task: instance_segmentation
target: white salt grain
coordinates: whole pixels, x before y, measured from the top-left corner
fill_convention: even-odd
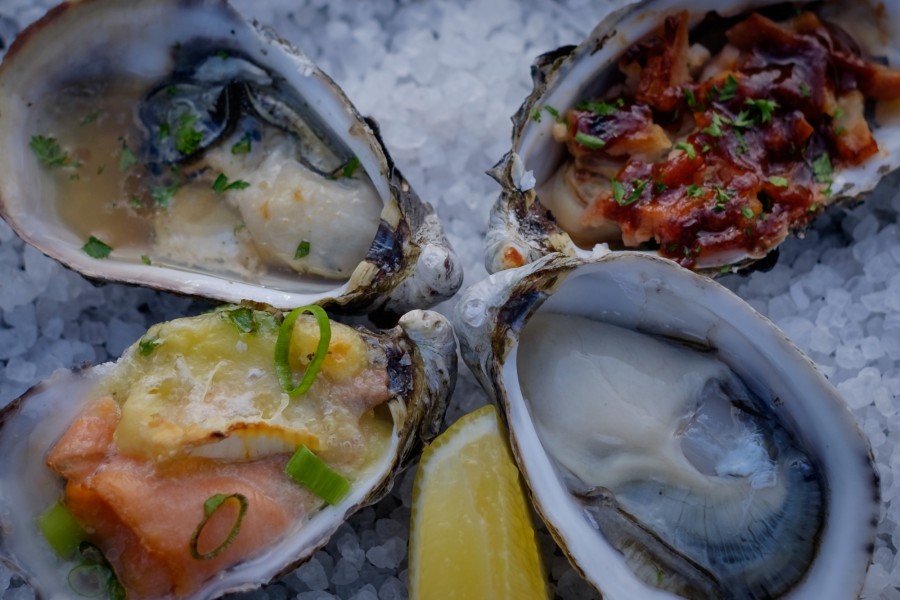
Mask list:
[[[324,568],[317,558],[313,557],[312,559],[300,566],[296,572],[297,578],[307,586],[310,590],[324,590],[329,587],[329,583],[327,575]]]
[[[406,555],[406,551],[407,545],[404,539],[398,537],[390,539],[384,543],[373,547],[366,552],[366,557],[371,564],[379,568],[396,569]]]

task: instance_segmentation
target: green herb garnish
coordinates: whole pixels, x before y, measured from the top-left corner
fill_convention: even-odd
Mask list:
[[[43,536],[59,557],[66,558],[72,556],[76,551],[80,543],[87,538],[87,534],[63,502],[57,501],[38,517],[38,524]]]
[[[694,147],[691,143],[680,142],[675,145],[675,148],[678,149],[683,150],[687,155],[690,160],[694,160],[696,157],[696,152]]]
[[[157,336],[151,338],[142,338],[139,342],[139,351],[140,355],[145,357],[151,355],[155,349],[163,343],[161,339]]]
[[[741,155],[749,153],[749,148],[741,132],[735,129],[734,133],[738,143],[738,154]]]
[[[827,152],[813,161],[812,166],[814,176],[817,182],[823,184],[831,182],[831,178],[833,174],[833,167]]]
[[[355,155],[345,164],[343,168],[341,173],[344,178],[352,178],[356,171],[361,165],[360,161]]]
[[[79,123],[79,125],[83,126],[91,123],[95,121],[99,117],[103,110],[98,109],[87,114],[83,117]]]
[[[696,112],[700,112],[703,108],[698,102],[695,95],[693,90],[689,88],[683,88],[683,94],[686,100],[691,111]]]
[[[294,259],[295,260],[301,259],[309,254],[311,246],[310,242],[306,240],[302,240],[299,244],[295,252]]]
[[[617,180],[612,181],[613,192],[615,201],[621,206],[628,206],[639,200],[644,190],[648,184],[650,180],[640,179],[632,181],[632,189],[630,194],[626,198],[625,193],[625,188],[623,184]]]
[[[776,101],[765,99],[749,99],[745,100],[745,105],[746,105],[759,111],[761,123],[765,124],[771,122],[774,110],[780,106]]]
[[[244,154],[250,153],[251,149],[251,139],[249,134],[244,136],[241,140],[234,144],[231,148],[231,153],[235,155]]]
[[[212,189],[217,193],[220,194],[230,190],[242,190],[247,188],[251,185],[249,183],[240,179],[229,182],[228,178],[224,173],[220,173],[212,185]]]
[[[110,254],[113,248],[94,236],[90,236],[88,241],[82,248],[83,251],[91,257],[97,259],[106,259]]]
[[[192,558],[200,560],[208,560],[216,557],[233,543],[237,536],[249,505],[248,499],[244,495],[237,493],[227,495],[219,494],[212,496],[205,501],[203,507],[204,516],[191,536],[190,545],[190,551]],[[207,552],[200,552],[198,548],[199,538],[208,522],[216,512],[230,500],[238,501],[239,507],[239,512],[231,529],[226,537],[218,546]]]
[[[583,102],[576,105],[576,109],[589,111],[601,117],[609,116],[615,112],[624,105],[624,101],[622,99],[618,99],[615,103],[609,103],[601,100],[599,101],[593,101]]]
[[[576,142],[592,150],[596,150],[601,149],[605,146],[606,142],[600,138],[592,135],[581,132],[577,132],[574,138]]]
[[[181,185],[177,182],[167,186],[152,186],[150,189],[151,198],[162,208],[168,208],[173,197]]]
[[[703,129],[702,128],[702,132],[707,134],[713,137],[718,138],[722,137],[723,132],[721,127],[723,123],[723,118],[717,113],[712,113],[712,121],[711,125]]]
[[[754,214],[752,210],[749,206],[744,206],[741,210],[742,215],[746,218],[751,218],[755,215]]]
[[[120,138],[122,149],[121,156],[120,154],[119,168],[120,172],[125,172],[132,166],[138,162],[137,158],[129,148],[125,139],[124,138]]]
[[[809,86],[802,82],[799,85],[799,89],[801,96],[805,98],[809,98],[811,95],[811,91],[809,87]]]
[[[742,110],[730,123],[733,127],[738,128],[748,129],[756,124],[755,120],[751,118],[749,112]]]
[[[687,189],[687,195],[693,198],[699,197],[703,192],[703,188],[695,184],[691,184]]]
[[[30,146],[40,161],[47,167],[54,168],[65,166],[69,166],[71,162],[67,152],[62,149],[54,137],[50,136],[46,136],[37,135],[31,137]]]
[[[150,265],[153,263],[148,255],[141,255],[140,260],[141,258],[141,262],[145,265]]]
[[[767,179],[770,183],[777,187],[787,187],[789,182],[787,178],[780,176],[772,176]]]
[[[188,156],[193,154],[197,151],[202,140],[202,133],[193,127],[197,121],[197,117],[189,113],[185,113],[180,116],[178,128],[175,133],[175,141],[176,149],[183,155]]]
[[[163,122],[159,127],[158,132],[158,136],[160,140],[168,138],[171,134],[171,128],[168,122]]]
[[[309,305],[295,309],[285,316],[278,333],[275,348],[275,371],[282,389],[290,396],[297,396],[305,393],[310,388],[324,361],[330,344],[331,332],[330,323],[327,315],[323,309],[316,305]],[[293,332],[294,324],[299,315],[306,312],[311,313],[315,318],[319,327],[319,339],[314,357],[310,362],[299,384],[294,388],[291,368],[289,362],[290,342]]]
[[[729,74],[724,85],[718,92],[718,101],[726,101],[735,97],[738,85],[738,81],[733,75]]]
[[[563,122],[564,120],[559,111],[555,108],[549,105],[545,105],[544,108],[554,119],[555,121],[559,122]]]
[[[530,116],[531,120],[536,121],[534,122],[540,123],[541,121],[541,112],[539,108],[536,107],[531,109]]]
[[[257,326],[254,315],[254,311],[247,307],[241,307],[233,310],[227,311],[225,313],[230,321],[243,333],[250,333],[256,330]]]
[[[284,471],[295,481],[329,504],[334,505],[344,498],[351,488],[350,482],[331,468],[305,446],[301,445],[285,466]]]

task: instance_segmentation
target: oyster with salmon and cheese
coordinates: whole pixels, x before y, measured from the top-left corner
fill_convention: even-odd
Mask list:
[[[711,273],[737,270],[767,256],[792,232],[800,231],[827,206],[870,190],[900,163],[900,11],[898,3],[843,3],[701,2],[686,6],[673,1],[653,0],[630,5],[606,18],[583,44],[539,57],[533,69],[535,88],[514,118],[513,148],[491,173],[505,189],[493,209],[486,261],[489,272],[522,265],[554,250],[587,258],[593,245],[604,243],[614,250],[638,249],[673,259],[686,267]]]
[[[456,344],[448,321],[436,313],[416,310],[401,317],[398,328],[378,334],[330,321],[319,306],[303,307],[287,315],[234,305],[200,316],[156,324],[117,361],[76,372],[60,372],[0,412],[0,478],[7,482],[0,497],[0,559],[12,565],[43,597],[100,596],[140,598],[204,599],[258,586],[310,556],[351,513],[385,495],[397,474],[438,429],[455,381]]]

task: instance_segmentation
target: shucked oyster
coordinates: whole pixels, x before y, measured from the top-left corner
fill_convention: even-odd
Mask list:
[[[897,3],[800,2],[789,6],[768,1],[682,3],[671,0],[652,0],[628,6],[605,19],[579,48],[565,48],[538,58],[533,68],[534,90],[514,118],[513,148],[492,172],[504,189],[493,211],[485,258],[489,272],[520,265],[553,251],[585,257],[596,243],[607,243],[611,249],[640,249],[678,260],[683,266],[708,271],[731,270],[758,260],[777,247],[791,231],[800,230],[827,205],[870,191],[884,174],[900,165],[900,10]]]
[[[393,312],[431,305],[455,293],[462,276],[430,205],[422,204],[393,165],[372,123],[362,119],[338,87],[309,60],[273,34],[248,25],[226,2],[90,0],[59,6],[23,33],[10,49],[0,70],[0,180],[0,213],[27,242],[88,276],[134,283],[230,301],[252,299],[286,309],[315,302],[359,312],[383,307]]]
[[[630,251],[585,261],[554,254],[522,268],[504,271],[472,287],[460,302],[455,322],[464,358],[505,413],[515,455],[537,510],[574,565],[607,599],[683,598],[776,598],[857,598],[870,557],[879,507],[879,487],[868,444],[835,390],[774,326],[725,289],[670,262]]]
[[[448,321],[436,313],[416,310],[402,317],[398,328],[379,335],[331,322],[326,343],[326,328],[308,315],[281,317],[244,307],[233,307],[206,314],[155,325],[117,361],[74,373],[58,373],[0,412],[0,477],[5,483],[0,494],[0,558],[16,567],[43,597],[68,597],[84,592],[83,572],[102,571],[101,581],[123,586],[129,598],[213,598],[230,591],[255,587],[311,555],[352,512],[386,494],[396,473],[417,453],[421,443],[436,434],[455,381],[455,342]],[[286,392],[302,374],[301,388],[310,372],[315,374],[305,393]],[[63,552],[81,542],[81,555]],[[74,518],[79,527],[58,527]],[[50,545],[67,556],[56,557]]]

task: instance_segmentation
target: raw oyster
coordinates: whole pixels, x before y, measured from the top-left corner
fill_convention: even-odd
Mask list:
[[[22,238],[52,257],[90,277],[126,282],[233,302],[250,299],[285,309],[318,302],[338,311],[363,312],[380,309],[396,314],[433,304],[453,294],[461,283],[461,271],[430,205],[421,202],[391,162],[374,122],[362,118],[335,83],[298,51],[272,33],[248,24],[224,1],[91,1],[61,4],[20,35],[0,67],[0,212]]]
[[[682,3],[671,0],[651,0],[630,5],[604,19],[584,43],[539,56],[531,70],[535,87],[513,119],[512,149],[491,172],[504,189],[492,210],[485,262],[489,272],[522,265],[554,251],[586,258],[595,243],[608,243],[611,249],[632,248],[666,256],[691,268],[710,273],[734,270],[760,259],[829,204],[860,197],[900,163],[900,6],[896,2],[868,3],[821,2],[787,5],[764,1]],[[837,63],[870,70],[865,77],[852,70],[836,85],[831,78]],[[806,73],[801,51],[815,54],[818,67]],[[670,74],[651,83],[644,73]],[[888,64],[891,70],[861,57]]]
[[[537,510],[575,567],[607,598],[856,598],[872,553],[879,506],[879,481],[868,444],[834,388],[777,328],[724,288],[671,262],[636,252],[621,252],[586,260],[553,254],[524,267],[497,273],[469,289],[458,305],[455,324],[464,359],[507,417],[514,453]]]
[[[280,328],[279,315],[246,307],[230,307],[196,317],[179,319],[154,326],[117,361],[74,372],[59,372],[0,412],[0,476],[6,483],[0,496],[0,559],[14,566],[42,597],[72,597],[67,575],[76,563],[58,559],[39,530],[36,518],[62,495],[65,475],[65,506],[92,534],[88,541],[99,546],[131,598],[169,597],[203,599],[258,586],[312,555],[350,514],[385,495],[399,471],[438,430],[456,378],[456,344],[449,322],[437,313],[416,310],[402,316],[397,328],[380,334],[332,323],[328,352],[308,392],[297,397],[283,392],[273,350]],[[193,557],[192,529],[197,533],[197,553],[209,554],[201,544],[206,499],[239,494],[247,500],[246,512],[233,543],[217,556]],[[343,499],[322,500],[283,473],[286,461],[301,443],[351,483]],[[315,320],[303,314],[291,326],[289,363],[298,373],[316,350],[321,334]]]

